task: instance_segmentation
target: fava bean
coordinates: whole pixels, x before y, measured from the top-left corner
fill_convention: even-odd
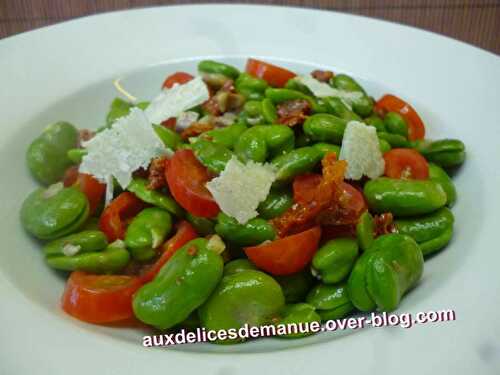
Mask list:
[[[306,296],[311,289],[314,284],[314,278],[308,270],[305,270],[300,272],[289,275],[281,276],[275,276],[275,280],[280,284],[285,298],[286,303],[295,303],[299,302],[304,301]]]
[[[68,271],[83,271],[97,274],[118,272],[124,268],[128,263],[130,259],[130,256],[128,252],[121,243],[116,243],[109,244],[107,248],[103,251],[76,253],[78,254],[70,256],[62,255],[50,255],[46,257],[47,264],[53,268]]]
[[[295,332],[284,335],[279,335],[278,338],[299,338],[308,336],[314,333],[306,329],[305,325],[309,326],[313,322],[320,322],[321,318],[313,306],[305,303],[298,303],[296,304],[286,305],[281,314],[281,318],[278,323],[287,326],[290,324],[294,324],[291,326],[297,328]]]
[[[235,87],[238,92],[244,95],[247,99],[258,100],[263,100],[265,91],[269,86],[265,80],[258,78],[252,76],[247,73],[241,73],[235,82]]]
[[[47,243],[43,248],[44,253],[46,256],[59,255],[65,255],[65,252],[72,251],[76,251],[79,253],[93,252],[105,249],[108,243],[107,238],[103,232],[96,230],[88,230],[70,235]]]
[[[366,210],[360,217],[356,226],[356,232],[358,244],[362,251],[368,250],[372,244],[374,240],[374,223],[372,215]]]
[[[226,276],[234,274],[238,272],[249,270],[258,270],[256,266],[247,259],[235,259],[225,264],[223,273],[225,277]]]
[[[393,148],[406,148],[410,147],[410,142],[403,136],[399,134],[395,134],[384,132],[378,132],[377,134],[380,140],[384,140]]]
[[[450,207],[452,207],[456,201],[456,196],[457,196],[455,187],[452,180],[449,176],[442,168],[437,165],[433,163],[429,163],[429,178],[434,181],[441,185],[447,196],[447,202],[446,204]]]
[[[219,213],[217,217],[217,222],[215,226],[215,230],[221,237],[234,245],[241,246],[252,246],[257,245],[267,240],[275,240],[276,234],[274,227],[264,219],[258,218],[252,219],[245,224],[240,224],[233,218],[223,213]]]
[[[391,150],[392,148],[389,142],[384,139],[379,138],[379,147],[382,154],[383,154]]]
[[[336,144],[341,144],[347,121],[330,114],[316,114],[307,118],[303,125],[304,133],[310,137],[313,141],[328,142]]]
[[[388,112],[384,118],[384,123],[386,128],[389,133],[401,135],[406,139],[408,138],[408,126],[405,120],[399,113],[393,112]]]
[[[328,143],[320,142],[312,145],[312,147],[316,148],[321,154],[321,159],[323,159],[327,153],[334,152],[338,158],[339,154],[340,156],[340,147],[337,145],[330,144]]]
[[[198,65],[198,71],[205,73],[210,73],[221,74],[234,79],[238,78],[240,74],[239,70],[234,67],[227,64],[222,63],[211,60],[202,60]]]
[[[265,200],[260,203],[257,209],[259,213],[259,216],[263,219],[268,220],[281,215],[293,205],[293,198],[291,192],[287,190],[281,189],[272,189],[269,193]]]
[[[368,181],[364,187],[364,195],[371,210],[377,213],[391,212],[396,216],[412,216],[430,213],[442,207],[446,204],[447,196],[441,185],[431,180],[409,180],[382,177]]]
[[[383,120],[378,116],[374,114],[373,114],[362,121],[367,124],[367,125],[375,127],[377,132],[387,132],[387,130]]]
[[[443,140],[429,141],[418,141],[414,143],[414,147],[429,161],[434,163],[444,168],[453,167],[460,165],[464,162],[466,154],[465,153],[465,145],[461,141],[453,139],[441,139]]]
[[[153,125],[154,130],[156,134],[160,139],[165,146],[166,147],[174,151],[177,149],[182,142],[182,138],[178,133],[173,130],[160,125]]]
[[[233,157],[233,153],[229,149],[222,145],[203,139],[199,139],[194,143],[192,144],[192,148],[198,160],[212,172],[216,174],[220,173],[224,170],[227,163]]]
[[[454,217],[451,211],[448,208],[444,207],[428,215],[413,218],[399,219],[394,221],[395,227],[399,233],[407,235],[413,238],[420,245],[421,249],[428,242],[439,238],[444,234],[448,241],[444,242],[444,238],[438,242],[441,243],[443,248],[451,238],[451,234],[447,234],[453,229]],[[432,252],[436,251],[440,249],[435,247],[437,243],[433,241]],[[423,250],[421,251],[426,255]]]
[[[89,204],[87,198],[82,192],[75,188],[64,188],[62,183],[57,183],[46,189],[41,188],[36,190],[27,197],[22,206],[21,211],[21,221],[25,229],[37,238],[48,240],[55,239],[71,233],[77,230],[84,224],[88,217],[89,213]]]
[[[74,148],[67,151],[67,157],[75,164],[80,164],[84,156],[88,153],[86,149],[80,148]]]
[[[243,124],[239,123],[234,124],[226,127],[213,129],[202,134],[199,138],[210,140],[215,143],[226,147],[232,149],[244,131],[247,130],[247,126]]]
[[[67,122],[57,122],[46,127],[40,136],[37,137],[30,145],[26,154],[26,161],[31,174],[41,183],[45,185],[49,185],[61,180],[67,168],[73,164],[72,160],[67,155],[68,151],[76,147],[78,140],[78,132],[74,126]]]
[[[278,156],[271,161],[271,163],[276,169],[276,182],[281,183],[285,183],[291,181],[296,176],[310,171],[322,160],[322,154],[316,147],[304,147],[300,148],[297,148],[283,155]]]
[[[206,236],[214,233],[214,229],[215,223],[214,221],[207,218],[195,216],[188,212],[186,214],[186,220],[190,223],[191,223],[194,228],[198,234],[202,236]]]
[[[170,232],[172,227],[172,219],[170,214],[165,210],[155,207],[147,208],[140,212],[131,222],[126,231],[125,238],[125,242],[126,246],[130,251],[134,259],[141,261],[149,260],[156,255],[155,249],[159,247],[164,241],[166,237]]]
[[[256,162],[265,162],[269,156],[273,157],[292,150],[294,146],[294,132],[288,127],[281,125],[258,125],[246,130],[241,136],[235,145],[235,153],[241,160],[245,161],[252,160]]]
[[[161,193],[155,190],[151,190],[147,188],[148,182],[146,179],[138,178],[134,178],[127,188],[127,190],[133,193],[140,199],[145,202],[156,206],[162,208],[175,215],[179,217],[184,217],[184,210],[178,205],[174,199],[165,193]]]
[[[271,322],[278,317],[284,306],[284,297],[280,285],[271,277],[263,272],[251,270],[245,270],[224,277],[210,297],[198,310],[199,316],[203,327],[208,330],[219,330],[238,329],[247,324],[251,326],[260,326]],[[217,343],[231,344],[243,340],[241,337],[233,340],[218,341]]]
[[[442,233],[437,237],[428,241],[419,244],[420,249],[424,257],[434,253],[443,248],[449,243],[453,234],[453,230],[451,226]]]
[[[354,309],[354,308],[348,296],[347,292],[346,283],[333,285],[319,284],[310,291],[306,298],[306,302],[314,307],[320,316],[322,320],[337,319],[343,318]]]
[[[358,245],[355,239],[348,238],[337,238],[327,242],[318,249],[312,260],[311,268],[314,275],[318,278],[325,284],[334,284],[340,282],[350,273],[358,255]]]
[[[345,91],[352,92],[360,92],[364,95],[352,103],[352,107],[353,111],[363,118],[368,116],[372,113],[373,109],[373,100],[366,95],[366,91],[351,77],[347,75],[343,74],[337,74],[331,79],[331,83],[337,88]]]
[[[361,118],[355,113],[348,108],[340,98],[334,97],[329,97],[324,99],[326,103],[330,108],[332,114],[338,117],[348,121],[361,121]]]
[[[221,256],[215,252],[207,249],[207,240],[199,238],[188,242],[174,254],[162,268],[152,282],[146,284],[137,291],[133,298],[133,308],[135,316],[140,320],[145,323],[161,329],[170,328],[186,320],[188,316],[208,299],[221,279],[223,270],[223,262]]]
[[[273,103],[269,98],[264,98],[261,103],[261,107],[262,115],[266,123],[273,124],[277,122],[278,118],[276,108]]]

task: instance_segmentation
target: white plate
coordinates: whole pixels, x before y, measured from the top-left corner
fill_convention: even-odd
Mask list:
[[[279,373],[348,373],[423,374],[427,373],[484,374],[500,372],[500,325],[498,320],[500,283],[498,236],[500,137],[500,57],[447,38],[395,24],[329,12],[277,7],[211,5],[144,9],[83,18],[0,41],[0,114],[2,135],[0,139],[0,213],[2,246],[0,252],[0,374],[21,374],[166,373],[248,374]],[[467,161],[455,178],[460,197],[454,211],[456,217],[455,236],[448,249],[426,262],[422,284],[406,297],[398,311],[402,313],[446,309],[455,309],[457,321],[424,325],[411,328],[372,328],[356,332],[328,333],[297,341],[269,339],[236,346],[194,345],[163,349],[146,349],[141,346],[141,332],[116,328],[104,328],[81,323],[63,314],[57,305],[65,282],[43,264],[39,248],[22,230],[18,218],[19,208],[24,198],[35,186],[24,165],[24,154],[29,143],[47,123],[65,118],[81,127],[96,127],[102,124],[110,101],[115,95],[111,80],[121,75],[127,88],[140,97],[149,98],[156,93],[163,78],[177,69],[194,71],[197,58],[210,56],[243,66],[245,56],[258,56],[305,73],[318,66],[356,75],[374,96],[390,91],[408,99],[424,118],[431,137],[455,137],[465,141],[468,151]]]

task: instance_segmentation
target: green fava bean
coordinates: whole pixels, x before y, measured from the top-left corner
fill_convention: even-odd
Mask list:
[[[312,271],[324,284],[334,284],[339,282],[345,278],[350,272],[355,262],[358,255],[358,245],[355,239],[348,238],[338,238],[329,241],[319,248],[312,260]]]
[[[243,109],[249,117],[256,117],[262,115],[262,105],[261,101],[253,100],[248,100],[244,105]]]
[[[223,270],[223,261],[220,255],[206,248],[208,240],[199,238],[187,243],[175,253],[161,269],[152,282],[146,284],[138,290],[134,296],[132,305],[135,316],[140,320],[159,329],[168,329],[184,321],[188,316],[208,299],[221,279]]]
[[[403,136],[399,134],[395,134],[384,132],[378,132],[377,134],[380,140],[384,140],[393,148],[407,148],[411,145],[409,141]]]
[[[156,253],[154,249],[158,248],[164,241],[166,237],[170,232],[172,227],[172,219],[170,214],[166,210],[154,207],[144,209],[135,217],[127,228],[125,236],[125,242],[126,246],[130,251],[134,259],[141,261],[149,260],[154,257]]]
[[[313,322],[317,322],[320,323],[321,319],[320,315],[316,312],[314,307],[308,304],[304,303],[296,303],[298,304],[286,305],[281,314],[282,318],[280,320],[278,324],[281,324],[285,326],[292,325],[292,327],[296,327],[295,332],[284,335],[279,335],[278,338],[299,338],[308,336],[314,333],[312,332],[300,332],[299,326],[304,326]]]
[[[377,132],[387,132],[387,130],[383,120],[378,116],[376,115],[372,115],[367,118],[363,120],[367,125],[375,127]]]
[[[78,148],[74,148],[67,151],[67,157],[75,164],[80,164],[84,156],[88,153],[86,149]]]
[[[73,164],[72,160],[67,155],[68,151],[76,147],[78,139],[78,132],[74,126],[66,122],[57,122],[46,127],[40,136],[37,137],[30,145],[26,154],[26,161],[31,174],[41,183],[45,185],[49,185],[58,181],[62,178],[67,168]]]
[[[160,125],[153,125],[154,130],[156,134],[160,139],[165,146],[166,147],[174,151],[177,149],[182,142],[182,138],[178,133],[173,130]]]
[[[372,311],[377,307],[373,299],[368,292],[366,285],[366,270],[372,253],[372,249],[375,251],[379,249],[373,249],[372,245],[362,256],[358,258],[349,277],[347,285],[347,290],[349,298],[353,305],[360,311]]]
[[[114,273],[123,269],[128,263],[130,259],[130,256],[128,252],[123,246],[122,241],[117,241],[111,244],[103,251],[79,253],[71,256],[61,255],[51,255],[46,257],[46,261],[48,265],[56,269],[68,271],[83,271],[97,274],[110,273]]]
[[[307,118],[303,125],[304,133],[309,136],[313,140],[323,142],[328,142],[341,145],[343,136],[347,123],[347,121],[330,114],[316,114]]]
[[[372,246],[380,250],[369,251],[370,257],[366,269],[366,285],[368,292],[375,302],[379,310],[384,311],[391,311],[397,308],[403,295],[411,289],[418,282],[422,275],[424,262],[422,252],[417,244],[411,237],[399,234],[389,234],[378,237]]]
[[[345,283],[333,285],[319,284],[310,291],[306,298],[306,302],[314,307],[322,319],[322,320],[335,319],[339,319],[345,316],[354,309],[354,308],[348,296],[346,285]]]
[[[112,125],[117,119],[128,115],[130,110],[133,106],[132,104],[122,99],[117,97],[112,102],[108,113],[106,119],[106,126],[108,127]]]
[[[303,84],[296,79],[294,78],[290,78],[286,83],[284,87],[286,89],[297,91],[301,92],[309,96],[313,96],[313,93],[309,90],[307,86]]]
[[[356,234],[358,243],[361,249],[364,251],[368,250],[372,244],[374,240],[374,223],[372,215],[366,210],[360,217],[358,222],[356,226]]]
[[[161,193],[155,190],[151,190],[147,188],[148,182],[146,179],[138,178],[134,178],[127,188],[127,190],[133,193],[140,199],[145,202],[156,206],[162,208],[175,215],[179,217],[184,217],[184,210],[178,205],[174,199],[165,193]]]
[[[258,326],[269,323],[276,319],[283,308],[285,303],[283,293],[279,284],[271,277],[263,272],[251,270],[245,270],[224,277],[210,297],[198,310],[199,316],[202,324],[207,330],[238,329],[245,325],[252,326]],[[234,343],[243,340],[241,337],[236,339],[220,341],[217,343]]]
[[[240,74],[239,70],[234,67],[227,64],[222,63],[210,60],[202,60],[198,65],[198,69],[200,72],[207,73],[221,74],[233,79],[237,79]]]
[[[229,148],[227,149],[232,149],[244,131],[247,130],[247,126],[240,123],[235,124],[221,128],[217,128],[206,132],[201,135],[200,138],[210,140],[215,143],[223,146]]]
[[[427,247],[432,248],[432,252],[439,250],[447,244],[451,238],[452,230],[454,221],[454,217],[451,211],[448,208],[444,207],[439,210],[432,213],[427,216],[395,220],[394,223],[398,233],[404,234],[410,236],[418,243],[424,255],[428,254]],[[441,247],[436,247],[439,243]]]
[[[261,107],[262,115],[266,123],[273,124],[277,122],[278,118],[276,108],[273,103],[269,98],[264,98],[261,103]]]
[[[430,141],[416,141],[413,145],[427,160],[445,168],[459,166],[464,162],[466,154],[465,151],[465,145],[461,141],[453,139],[442,139],[444,140]]]
[[[389,133],[401,135],[406,139],[408,138],[408,126],[406,122],[402,116],[398,113],[394,112],[388,112],[384,119],[384,123],[386,128]]]
[[[24,202],[21,209],[21,221],[25,229],[37,238],[48,240],[55,239],[71,233],[75,231],[84,224],[89,214],[89,204],[87,198],[82,192],[75,188],[64,188],[62,183],[57,183],[46,189],[41,188],[36,190],[27,197]]]
[[[307,95],[302,92],[294,90],[283,88],[268,88],[265,92],[266,98],[270,99],[274,104],[280,104],[288,101],[295,100],[306,100],[312,108],[313,113],[321,113],[328,112],[329,108],[325,102],[321,99],[317,99],[311,96]]]
[[[248,99],[261,100],[264,96],[264,91],[268,88],[268,84],[265,80],[258,78],[252,76],[247,73],[241,73],[235,82],[235,87],[237,92],[243,94]]]
[[[225,264],[223,272],[224,276],[235,274],[235,273],[247,270],[258,270],[256,266],[250,261],[247,259],[235,259]]]
[[[327,153],[334,152],[338,158],[339,154],[340,156],[340,147],[337,145],[330,144],[328,143],[320,142],[315,144],[311,146],[315,148],[321,153],[321,160],[325,157]]]
[[[389,142],[384,139],[379,138],[379,147],[382,154],[383,154],[391,150],[392,148]]]
[[[391,212],[397,217],[412,216],[430,213],[442,207],[446,204],[447,198],[446,194],[441,185],[431,180],[409,180],[380,177],[366,183],[364,187],[364,194],[371,211],[378,213]]]
[[[287,210],[293,205],[293,199],[292,195],[290,191],[281,189],[280,190],[274,189],[269,192],[269,193],[265,200],[260,203],[257,209],[259,215],[262,219],[269,220],[282,214]]]
[[[212,172],[216,174],[220,173],[224,170],[227,163],[232,158],[233,154],[228,148],[219,144],[203,139],[199,139],[194,143],[192,144],[192,148],[198,160]]]
[[[199,235],[204,236],[215,233],[214,232],[214,228],[215,224],[214,221],[207,218],[195,216],[188,212],[186,214],[186,220],[190,223],[191,223],[194,228]]]
[[[294,145],[294,132],[289,127],[281,125],[257,125],[246,130],[241,136],[235,145],[235,154],[243,161],[252,160],[256,162],[265,162],[268,157],[276,156],[289,151],[293,149]]]
[[[348,121],[361,121],[361,118],[357,114],[352,111],[344,104],[340,98],[334,97],[329,97],[324,99],[327,104],[330,108],[332,114],[338,117]]]
[[[283,155],[278,156],[271,161],[271,163],[276,169],[276,182],[281,183],[285,183],[291,181],[296,176],[311,171],[321,160],[322,154],[316,147],[301,147],[293,150]]]
[[[217,217],[217,223],[215,226],[216,233],[229,242],[234,245],[241,246],[252,246],[257,245],[267,240],[275,240],[276,234],[274,227],[264,219],[256,218],[252,219],[245,224],[240,224],[233,218],[221,212]]]
[[[362,87],[362,86],[351,77],[347,75],[343,74],[337,74],[331,79],[331,83],[337,88],[345,91],[352,92],[360,92],[364,95],[357,100],[353,101],[352,105],[353,111],[362,117],[367,117],[372,113],[373,109],[373,100],[366,95],[366,91]]]
[[[70,235],[47,243],[43,248],[44,253],[46,256],[59,255],[65,255],[64,252],[75,250],[81,253],[100,251],[106,248],[108,242],[104,233],[97,230],[88,230]]]
[[[449,227],[442,233],[437,237],[428,241],[419,244],[420,249],[424,257],[434,253],[443,248],[449,243],[452,237],[453,233],[453,228]]]
[[[300,272],[289,275],[281,276],[275,276],[275,280],[280,284],[285,298],[286,303],[295,303],[303,301],[314,284],[315,280],[313,276],[306,270]]]
[[[453,182],[449,176],[442,168],[437,165],[433,163],[429,163],[429,178],[434,181],[441,185],[447,196],[447,202],[446,204],[450,207],[452,207],[456,201],[457,194],[456,189]]]

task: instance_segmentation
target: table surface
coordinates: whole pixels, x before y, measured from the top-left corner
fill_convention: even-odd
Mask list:
[[[332,10],[378,18],[414,26],[446,35],[477,46],[500,55],[500,0],[356,0],[352,1],[344,0],[270,0],[266,1],[244,0],[237,2],[244,3],[286,5]],[[221,1],[173,0],[0,0],[0,38],[78,17],[109,11],[149,6],[198,3],[213,3]],[[222,1],[228,3],[233,3],[233,1]]]

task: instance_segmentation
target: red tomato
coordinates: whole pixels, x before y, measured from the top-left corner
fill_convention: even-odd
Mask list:
[[[109,241],[112,242],[118,239],[123,239],[125,234],[126,224],[126,220],[136,215],[141,210],[145,207],[144,203],[133,194],[129,192],[124,192],[119,195],[105,207],[100,219],[99,224],[100,229],[105,233]]]
[[[409,138],[412,141],[425,138],[425,127],[423,122],[414,108],[403,100],[393,95],[386,94],[375,103],[375,110],[380,113],[395,112],[399,113],[406,121],[408,125]]]
[[[172,88],[175,84],[183,84],[188,82],[194,78],[193,76],[188,73],[182,72],[177,72],[167,77],[163,83],[162,88],[164,89],[168,89]]]
[[[306,204],[313,201],[317,186],[321,183],[323,177],[319,174],[305,174],[295,177],[293,184],[293,198],[296,203],[301,203]]]
[[[90,212],[91,216],[93,214],[102,202],[105,194],[106,189],[106,185],[102,184],[95,178],[91,175],[87,174],[79,173],[76,181],[75,186],[85,194],[89,200]]]
[[[167,261],[174,255],[176,251],[180,249],[183,245],[192,240],[198,237],[197,233],[189,222],[185,221],[181,221],[178,225],[177,231],[175,235],[168,240],[163,246],[163,252],[159,259],[141,276],[141,281],[144,283],[151,281],[156,275]]]
[[[185,149],[176,151],[169,163],[165,171],[165,176],[171,193],[177,202],[185,209],[195,216],[206,217],[214,217],[219,213],[220,209],[205,185],[211,177],[207,169],[196,158],[192,150]]]
[[[389,177],[398,179],[402,178],[417,179],[428,179],[429,175],[429,169],[427,161],[420,153],[412,149],[400,148],[396,148],[389,151],[384,154],[385,166],[384,174]]]
[[[161,123],[161,125],[165,127],[170,129],[175,130],[176,126],[176,119],[175,117],[171,117]]]
[[[78,271],[74,271],[67,281],[66,288],[62,297],[62,307],[65,312],[78,319],[87,322],[99,324],[121,321],[129,318],[133,316],[132,305],[132,296],[141,285],[139,278],[130,276],[118,275],[93,275]]]
[[[267,243],[257,246],[243,248],[249,259],[259,268],[274,275],[286,275],[298,272],[306,267],[310,262],[317,249],[321,234],[321,228],[317,226],[308,230]]]
[[[246,67],[246,72],[253,76],[263,79],[268,82],[270,86],[277,87],[283,87],[289,79],[294,78],[296,74],[286,69],[258,60],[250,58],[247,62]]]

